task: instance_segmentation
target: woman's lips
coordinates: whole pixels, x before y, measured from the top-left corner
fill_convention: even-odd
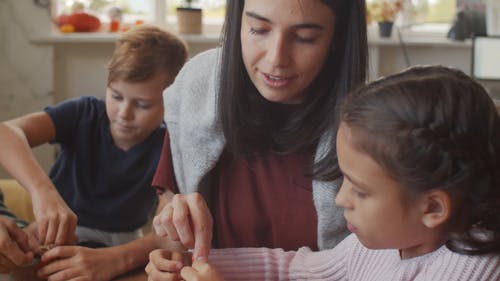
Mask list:
[[[117,123],[117,125],[116,123],[117,127],[120,131],[129,132],[133,130],[133,126],[130,126]]]
[[[286,77],[280,76],[276,76],[269,74],[263,73],[264,81],[268,86],[275,88],[284,87],[288,84],[290,83],[291,79]]]

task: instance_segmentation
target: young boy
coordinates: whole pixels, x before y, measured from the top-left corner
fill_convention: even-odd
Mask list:
[[[3,145],[0,149],[0,162],[31,194],[41,241],[47,244],[63,245],[74,230],[76,222],[74,214],[78,217],[76,232],[80,243],[97,249],[74,246],[56,247],[43,255],[41,260],[44,266],[39,269],[38,274],[51,280],[67,280],[79,277],[91,280],[107,280],[147,262],[148,252],[154,248],[151,236],[142,237],[141,227],[145,224],[157,201],[157,197],[150,185],[160,153],[165,130],[162,126],[163,112],[162,92],[172,82],[187,58],[186,45],[175,36],[153,26],[138,26],[121,35],[117,41],[115,50],[108,67],[109,71],[105,102],[94,97],[82,97],[66,101],[38,112],[5,122],[0,128],[0,140]],[[29,148],[48,142],[60,144],[60,153],[47,179],[37,164]]]

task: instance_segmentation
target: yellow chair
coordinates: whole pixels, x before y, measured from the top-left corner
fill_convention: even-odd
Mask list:
[[[5,206],[13,213],[18,217],[28,222],[34,221],[34,215],[32,209],[31,195],[14,179],[0,179],[0,189],[3,193]]]
[[[28,222],[32,222],[35,220],[32,208],[32,203],[30,194],[14,179],[0,179],[0,188],[4,195],[4,203],[7,208],[19,218],[24,220]],[[143,230],[145,234],[149,233],[151,230],[152,216],[143,227]]]

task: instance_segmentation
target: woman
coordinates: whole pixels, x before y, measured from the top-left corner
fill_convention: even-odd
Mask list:
[[[212,236],[212,226],[208,210],[214,215],[214,247],[275,247],[294,249],[306,245],[314,249],[330,248],[343,239],[347,234],[342,214],[334,205],[334,196],[341,180],[336,157],[324,158],[327,154],[335,153],[334,139],[338,120],[337,107],[350,90],[365,81],[367,58],[367,44],[364,0],[241,0],[228,1],[222,48],[203,53],[188,62],[164,94],[166,112],[165,117],[169,133],[166,137],[162,156],[153,185],[168,190],[167,197],[178,191],[185,195],[175,195],[154,222],[157,235],[180,241],[187,247],[194,247],[194,258],[206,259]],[[168,177],[170,156],[170,146],[176,182]],[[169,270],[154,268],[159,277],[176,268]],[[208,202],[209,209],[199,195],[199,191]]]

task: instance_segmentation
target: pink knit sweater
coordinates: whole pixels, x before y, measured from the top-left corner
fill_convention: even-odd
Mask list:
[[[209,257],[210,263],[214,265],[227,280],[343,280],[366,281],[415,280],[438,281],[474,281],[478,280],[491,281],[500,281],[500,255],[471,256],[458,254],[449,250],[444,246],[429,254],[409,259],[401,260],[398,250],[369,250],[361,244],[353,233],[333,249],[319,252],[313,252],[308,248],[302,248],[295,252],[286,252],[280,249],[254,248],[220,249],[212,250]]]

